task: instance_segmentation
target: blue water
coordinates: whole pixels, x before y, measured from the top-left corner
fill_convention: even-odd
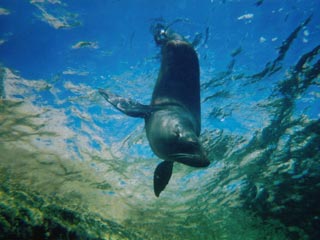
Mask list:
[[[318,202],[320,173],[319,153],[320,83],[320,46],[320,2],[316,0],[180,0],[174,1],[120,0],[94,1],[34,0],[28,1],[0,0],[0,153],[1,193],[0,238],[13,236],[23,239],[53,239],[57,238],[120,239],[319,239],[320,207]],[[160,161],[151,151],[145,136],[142,120],[127,117],[111,107],[97,92],[97,88],[107,88],[120,95],[134,98],[145,104],[149,103],[160,64],[159,49],[155,44],[149,27],[157,21],[174,22],[172,28],[183,35],[191,42],[198,33],[203,35],[196,49],[200,61],[202,112],[202,141],[212,163],[208,168],[199,170],[176,164],[171,182],[158,200],[153,194],[152,185],[153,171]],[[53,217],[47,212],[47,206],[67,210],[85,220],[79,221],[78,228],[63,214]],[[56,224],[66,225],[64,231],[50,228],[45,213]],[[22,207],[31,212],[28,216],[20,211]],[[34,195],[44,202],[37,205]],[[15,222],[18,217],[22,219],[23,224]],[[30,205],[27,196],[36,202]]]

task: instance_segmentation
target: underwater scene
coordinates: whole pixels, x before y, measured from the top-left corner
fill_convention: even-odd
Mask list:
[[[174,1],[122,0],[69,1],[65,0],[0,0],[0,239],[127,239],[160,240],[164,239],[187,240],[320,240],[320,0],[178,0]],[[155,126],[151,131],[148,118],[171,107],[155,101],[156,83],[164,79],[173,82],[180,77],[184,82],[171,91],[172,97],[179,96],[195,106],[190,112],[184,111],[175,102],[173,113],[164,115],[164,121],[152,120]],[[191,130],[197,142],[181,147],[181,127],[172,130],[180,138],[172,140],[167,134],[171,126],[165,120],[174,117],[176,121],[181,120],[183,114],[197,126]],[[160,150],[151,144],[160,135],[171,143],[166,145],[159,141]],[[180,51],[165,52],[169,44],[186,47]],[[160,173],[161,195],[157,189],[158,166],[162,166]],[[172,171],[166,180],[161,178],[169,172],[163,166],[168,163]],[[196,87],[184,87],[191,80],[198,81]],[[201,166],[197,166],[198,157],[206,158]],[[191,154],[189,149],[201,149],[201,153]],[[165,149],[176,153],[165,154]],[[201,108],[201,132],[200,127],[200,104]]]

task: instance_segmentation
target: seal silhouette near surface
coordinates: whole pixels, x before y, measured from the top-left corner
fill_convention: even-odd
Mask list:
[[[119,110],[129,116],[144,118],[146,133],[149,143],[154,153],[160,158],[164,160],[156,168],[154,174],[154,193],[158,197],[169,181],[171,176],[174,162],[182,163],[194,167],[206,167],[210,164],[202,147],[199,138],[201,126],[200,85],[199,74],[199,63],[198,58],[193,46],[189,43],[180,35],[172,31],[159,23],[154,29],[154,37],[155,41],[161,48],[161,65],[157,81],[154,88],[150,105],[141,104],[131,99],[121,97],[107,90],[99,89],[100,94],[111,104]]]

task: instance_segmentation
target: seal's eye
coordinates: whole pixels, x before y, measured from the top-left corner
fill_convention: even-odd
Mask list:
[[[176,130],[174,131],[175,137],[179,138],[180,136],[180,134],[178,130]]]
[[[173,132],[175,137],[178,138],[182,137],[181,136],[180,126],[179,128],[178,124],[176,127],[175,125],[175,128]]]

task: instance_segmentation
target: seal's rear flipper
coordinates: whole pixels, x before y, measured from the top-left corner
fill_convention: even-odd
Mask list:
[[[162,190],[164,190],[164,189],[168,183],[172,174],[173,164],[173,162],[169,161],[164,161],[160,163],[155,170],[154,175],[154,193],[158,198]]]
[[[144,118],[150,114],[154,109],[150,106],[141,104],[129,98],[124,98],[112,93],[109,91],[103,89],[99,89],[99,93],[111,104],[120,111],[131,117],[139,117]]]

